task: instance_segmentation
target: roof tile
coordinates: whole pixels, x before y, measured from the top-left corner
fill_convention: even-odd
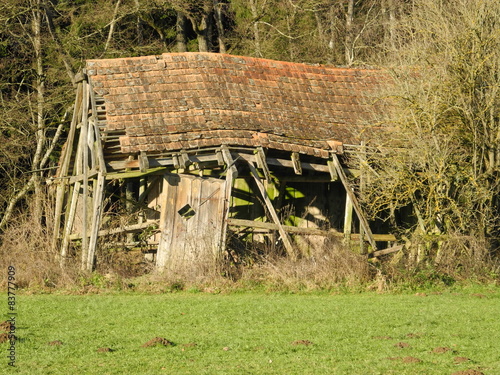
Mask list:
[[[370,121],[372,110],[370,102],[365,95],[375,93],[386,79],[382,72],[375,70],[351,69],[309,65],[221,54],[195,53],[176,53],[153,56],[87,61],[87,73],[96,92],[103,97],[106,103],[106,130],[125,129],[126,136],[120,138],[123,153],[141,150],[170,150],[220,144],[224,142],[246,145],[259,145],[314,155],[328,155],[327,139],[347,143],[359,142],[361,128],[368,138],[372,128],[363,129]],[[253,139],[251,134],[267,134]]]

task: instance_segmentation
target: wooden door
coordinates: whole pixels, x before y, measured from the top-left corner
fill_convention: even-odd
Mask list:
[[[220,179],[187,175],[175,175],[165,174],[163,182],[163,203],[161,207],[160,224],[161,235],[159,242],[156,265],[159,269],[176,270],[187,267],[191,267],[201,263],[208,263],[213,264],[221,248],[226,209],[227,205],[225,201],[226,183],[225,179]]]

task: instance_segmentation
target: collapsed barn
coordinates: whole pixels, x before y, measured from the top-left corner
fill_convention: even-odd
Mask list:
[[[235,239],[244,244],[267,243],[280,246],[291,257],[306,256],[322,245],[326,237],[336,237],[356,246],[360,252],[378,255],[395,237],[386,233],[374,234],[357,199],[352,181],[362,179],[363,152],[381,128],[375,118],[375,96],[384,78],[378,70],[336,68],[209,53],[175,53],[154,56],[86,61],[86,68],[79,77],[72,121],[55,178],[56,193],[54,243],[60,250],[61,264],[78,249],[83,269],[92,270],[100,246],[121,235],[121,246],[139,248],[162,270],[188,266],[198,260],[217,259]],[[348,168],[344,158],[350,153],[360,160],[361,168]],[[116,220],[116,216],[126,216],[126,221]]]

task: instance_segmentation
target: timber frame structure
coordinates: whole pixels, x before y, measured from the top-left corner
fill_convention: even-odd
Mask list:
[[[247,239],[266,238],[274,242],[280,241],[289,257],[301,256],[297,238],[334,236],[358,241],[363,252],[379,255],[400,249],[378,250],[378,244],[396,241],[391,234],[373,234],[349,179],[361,173],[346,167],[343,157],[346,152],[361,154],[374,135],[381,131],[373,117],[376,110],[372,97],[383,83],[383,74],[376,70],[351,69],[317,66],[211,53],[176,53],[153,56],[87,61],[86,69],[79,75],[72,121],[61,155],[58,171],[53,180],[55,191],[54,247],[59,249],[61,265],[73,252],[75,241],[79,244],[82,269],[93,270],[100,237],[122,234],[128,247],[138,246],[138,237],[151,251],[158,269],[173,269],[187,265],[197,260],[215,259],[225,250],[231,233]],[[112,210],[113,193],[109,185],[120,184],[125,190],[123,204],[133,215],[133,221],[117,225],[107,218]],[[300,211],[286,223],[282,211],[286,204]],[[317,220],[329,226],[326,230]],[[321,203],[313,203],[319,195]],[[327,206],[330,214],[322,214]],[[353,226],[353,210],[357,222]]]

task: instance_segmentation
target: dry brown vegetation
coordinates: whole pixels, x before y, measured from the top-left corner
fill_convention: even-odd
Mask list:
[[[412,253],[389,255],[375,263],[368,262],[366,257],[353,252],[337,240],[329,239],[322,248],[309,256],[291,260],[277,247],[247,249],[237,258],[234,251],[228,251],[234,256],[226,256],[217,263],[200,261],[191,264],[189,268],[161,274],[154,271],[152,264],[145,261],[142,252],[117,249],[111,252],[103,249],[97,256],[97,270],[91,274],[80,272],[78,260],[61,269],[56,259],[57,254],[50,250],[50,235],[43,225],[35,223],[27,216],[2,236],[2,246],[0,250],[0,269],[6,269],[10,265],[16,265],[16,281],[19,287],[35,291],[61,289],[87,293],[107,289],[118,290],[131,289],[159,292],[193,289],[214,293],[234,288],[262,288],[277,291],[346,290],[372,290],[383,292],[406,285],[429,287],[448,285],[469,278],[482,282],[489,282],[497,280],[498,266],[492,261],[484,262],[483,254],[485,247],[469,238],[454,238],[441,245],[443,254],[437,266],[428,268],[423,267],[409,268],[406,261]],[[0,277],[1,284],[6,285],[6,273]],[[412,244],[417,253],[422,244]]]

